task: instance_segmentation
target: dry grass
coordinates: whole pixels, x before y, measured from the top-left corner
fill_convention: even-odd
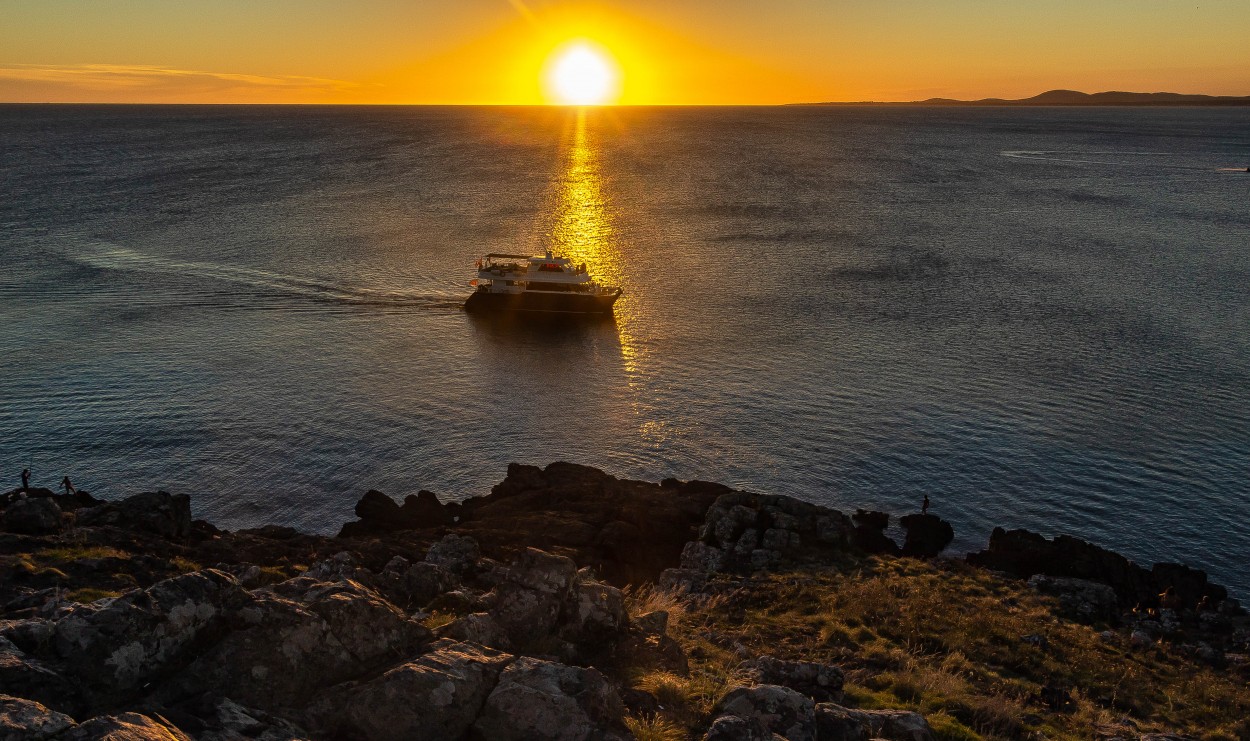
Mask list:
[[[847,703],[863,707],[915,709],[929,716],[939,738],[962,741],[972,738],[1092,738],[1127,717],[1140,729],[1215,734],[1209,738],[1250,739],[1237,724],[1250,715],[1250,690],[1243,679],[1189,662],[1162,647],[1139,653],[1102,641],[1093,629],[1056,618],[1053,603],[1019,583],[956,562],[922,562],[906,559],[872,559],[851,572],[778,574],[751,582],[710,609],[687,602],[681,623],[672,631],[691,656],[691,680],[687,680],[687,704],[695,706],[689,684],[696,676],[722,677],[726,689],[738,663],[747,656],[769,654],[782,658],[821,661],[841,665],[847,674]],[[1068,712],[1053,711],[1039,701],[1045,685],[1072,690],[1073,706]],[[1045,635],[1044,648],[1022,640],[1025,635]]]
[[[670,626],[674,626],[681,621],[686,609],[686,601],[683,596],[676,592],[662,589],[653,584],[647,584],[640,587],[627,586],[624,590],[626,606],[632,619],[652,612],[661,610],[668,613]]]
[[[681,726],[659,715],[654,715],[642,717],[627,716],[624,723],[637,741],[685,741],[688,737],[686,730]]]
[[[435,611],[420,622],[428,629],[433,630],[444,626],[454,621],[457,617],[455,614]]]
[[[104,559],[108,558],[129,559],[131,554],[115,548],[104,546],[68,546],[46,549],[39,552],[33,556],[41,562],[46,564],[63,563],[85,559]]]
[[[115,598],[121,596],[121,592],[109,590],[93,588],[83,588],[70,592],[64,596],[66,600],[81,603],[88,603],[105,598]]]

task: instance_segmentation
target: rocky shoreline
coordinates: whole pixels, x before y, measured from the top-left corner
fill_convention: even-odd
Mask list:
[[[707,481],[622,481],[590,467],[555,462],[544,468],[514,464],[490,494],[451,504],[424,490],[399,503],[379,491],[366,492],[337,537],[313,536],[277,525],[228,533],[192,517],[189,496],[156,492],[111,502],[38,490],[0,495],[0,739],[509,739],[602,739],[657,738],[859,740],[979,737],[977,709],[945,708],[932,713],[900,693],[899,708],[868,707],[844,689],[845,668],[780,645],[766,654],[729,639],[733,672],[704,703],[669,694],[720,651],[713,631],[676,631],[677,616],[699,613],[710,627],[724,616],[740,627],[769,611],[767,590],[879,572],[894,562],[927,563],[953,541],[953,528],[934,514],[913,514],[900,519],[907,536],[901,546],[885,535],[890,516],[877,512],[843,513],[794,499],[739,491]],[[996,528],[985,550],[943,567],[1004,592],[1003,609],[1034,598],[1059,620],[1093,632],[1126,661],[1143,652],[1245,685],[1250,627],[1243,609],[1201,571],[1174,563],[1140,567],[1119,555],[1075,538]],[[986,734],[1025,738],[1066,723],[1064,697],[1096,705],[1097,688],[1050,688],[1051,696],[1015,732]],[[1141,718],[1106,737],[1145,737],[1176,720],[1141,707]],[[1019,637],[1031,652],[1047,640],[1044,632]],[[854,676],[870,684],[871,664]]]

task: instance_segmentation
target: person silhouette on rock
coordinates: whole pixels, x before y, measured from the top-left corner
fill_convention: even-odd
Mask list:
[[[21,490],[23,493],[27,493],[29,489],[30,472],[29,468],[23,468],[21,475]]]
[[[61,485],[65,490],[66,495],[76,494],[77,493],[68,476],[64,476],[63,481],[62,480]]]
[[[930,500],[926,493],[923,498],[922,509],[922,514],[927,514],[928,509],[930,505]]]

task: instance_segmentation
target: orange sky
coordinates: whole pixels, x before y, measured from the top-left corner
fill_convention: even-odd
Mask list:
[[[934,97],[1026,97],[1047,89],[1167,91],[1235,95],[1250,95],[1250,3],[1246,0],[869,0],[843,3],[837,0],[564,2],[520,0],[362,0],[350,3],[333,0],[2,0],[5,20],[0,26],[0,101],[113,102],[528,104],[549,102],[540,77],[552,51],[578,38],[610,51],[621,71],[619,102],[629,104],[766,104],[815,101],[906,100]]]

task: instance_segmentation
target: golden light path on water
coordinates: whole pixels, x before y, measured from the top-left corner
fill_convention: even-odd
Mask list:
[[[629,295],[629,281],[617,242],[620,238],[612,224],[610,200],[604,193],[599,167],[599,152],[587,129],[585,109],[580,109],[565,136],[567,154],[560,175],[551,229],[551,249],[575,262],[584,262],[594,279],[604,285],[624,287],[625,292],[616,303],[616,330],[620,340],[621,358],[630,387],[636,391],[643,358],[636,332],[638,318],[636,301]],[[650,422],[644,422],[640,429],[642,436],[654,442],[663,434]]]
[[[607,197],[603,193],[596,149],[587,132],[587,118],[585,108],[577,112],[567,146],[567,155],[558,194],[551,236],[552,247],[555,252],[578,263],[584,262],[597,283],[627,288],[627,277],[609,210]],[[632,386],[639,368],[640,358],[638,344],[631,330],[636,324],[634,305],[627,292],[616,304],[615,315],[624,366]]]

